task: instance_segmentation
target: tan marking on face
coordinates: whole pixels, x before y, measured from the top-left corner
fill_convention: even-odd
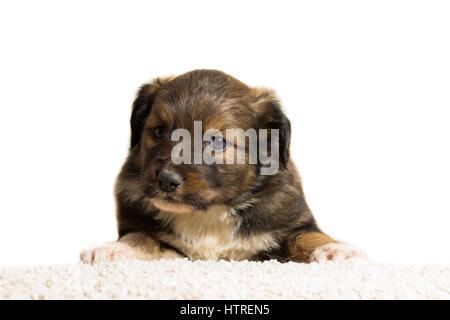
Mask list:
[[[154,140],[153,136],[152,135],[151,130],[147,129],[143,132],[142,139],[144,141],[144,145],[148,148],[150,149],[156,146],[157,144]]]
[[[148,129],[152,129],[162,125],[164,125],[164,123],[161,119],[156,113],[152,112],[151,112],[149,116],[146,120],[146,122],[145,127]]]
[[[145,127],[151,129],[160,126],[164,126],[170,129],[173,128],[174,122],[176,116],[171,108],[165,107],[163,103],[157,103],[152,106],[152,109],[149,115],[145,121]]]
[[[187,172],[185,176],[185,182],[182,186],[182,191],[187,189],[191,191],[194,190],[199,196],[200,197],[204,199],[209,200],[213,199],[218,194],[214,190],[210,189],[200,174],[196,172]]]
[[[181,203],[171,203],[157,198],[153,198],[149,200],[156,208],[161,210],[178,214],[185,214],[193,212],[196,209],[192,206],[187,204]]]
[[[236,127],[239,123],[230,112],[222,112],[220,113],[216,113],[213,118],[209,118],[203,121],[203,127],[204,131],[208,130],[209,129],[213,129],[221,131],[223,136],[225,136],[225,130],[228,129],[232,129]]]

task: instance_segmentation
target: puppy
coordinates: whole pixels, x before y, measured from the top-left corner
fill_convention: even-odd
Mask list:
[[[133,104],[131,118],[131,140],[129,154],[118,176],[115,188],[119,240],[84,250],[81,254],[81,261],[88,263],[108,262],[123,259],[152,259],[186,257],[190,259],[262,260],[274,258],[283,261],[310,262],[362,257],[364,253],[349,245],[337,241],[320,231],[305,200],[300,177],[289,153],[291,126],[273,90],[250,87],[223,72],[212,70],[197,70],[175,77],[159,78],[141,87]],[[173,137],[178,128],[191,135],[212,130],[217,133],[199,139],[197,144],[182,151],[185,161],[180,163],[181,152],[173,159],[178,141]],[[269,163],[259,158],[251,162],[251,148],[244,143],[256,137],[256,147],[265,146],[271,150]],[[245,135],[244,139],[230,138],[224,133],[233,128],[242,129],[241,133],[265,130],[267,139],[269,133],[277,139],[261,141],[264,135]],[[240,150],[245,161],[224,162]],[[192,162],[189,153],[199,160]],[[276,168],[267,174],[269,167]]]

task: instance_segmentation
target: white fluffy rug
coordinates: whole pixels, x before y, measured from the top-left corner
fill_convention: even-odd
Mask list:
[[[260,262],[190,261],[186,259],[147,261],[139,261],[94,265],[75,264],[44,266],[12,266],[0,267],[0,299],[7,299],[450,299],[450,266],[403,266],[356,259],[336,263],[332,262],[307,264],[293,263],[279,263],[275,261]]]

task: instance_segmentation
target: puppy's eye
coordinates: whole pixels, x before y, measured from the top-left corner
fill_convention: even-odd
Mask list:
[[[164,126],[158,126],[153,129],[153,134],[156,139],[162,139],[164,136],[165,130]]]
[[[211,137],[210,144],[212,148],[213,149],[218,151],[225,150],[227,146],[226,144],[226,140],[221,136],[217,136],[217,135]]]

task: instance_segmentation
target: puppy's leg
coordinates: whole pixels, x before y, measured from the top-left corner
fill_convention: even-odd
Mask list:
[[[106,262],[112,262],[122,260],[136,259],[143,260],[181,258],[182,256],[172,249],[166,248],[161,248],[159,241],[155,240],[148,235],[142,232],[131,232],[121,237],[118,241],[106,243],[101,245],[92,247],[82,251],[80,255],[81,262],[92,264]]]
[[[365,253],[359,249],[348,244],[339,242],[328,236],[317,231],[300,234],[288,242],[288,259],[292,261],[301,262],[317,262],[343,260],[358,257],[362,258],[366,257]]]

